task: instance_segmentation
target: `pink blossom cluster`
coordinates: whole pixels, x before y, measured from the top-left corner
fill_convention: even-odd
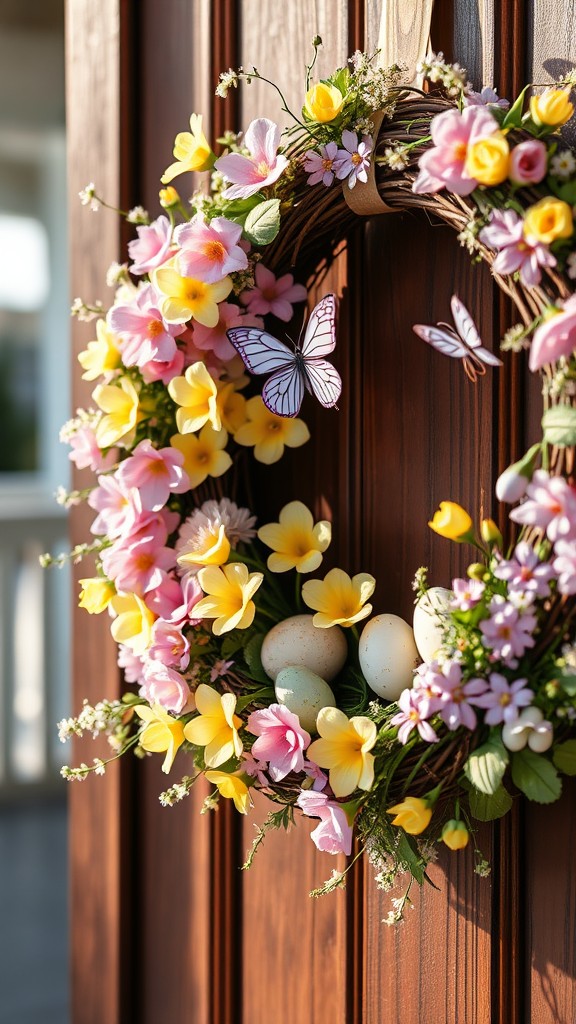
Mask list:
[[[532,588],[538,594],[538,586],[542,588],[546,579],[554,578],[559,592],[566,595],[576,594],[576,490],[561,476],[550,476],[545,470],[536,470],[526,489],[526,499],[510,513],[510,518],[517,523],[542,529],[553,545],[553,557],[549,566],[536,567],[532,562],[528,568],[525,555],[523,565],[524,573],[531,567],[534,572]]]
[[[333,183],[334,179],[347,180],[350,189],[354,188],[358,180],[366,184],[373,144],[372,138],[368,135],[363,135],[360,139],[357,133],[346,129],[342,134],[342,149],[334,141],[321,146],[316,150],[308,150],[304,156],[304,169],[308,175],[308,185],[312,186],[321,183],[328,187]]]

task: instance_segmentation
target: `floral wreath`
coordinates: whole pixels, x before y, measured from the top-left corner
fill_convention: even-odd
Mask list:
[[[159,796],[168,807],[182,800],[201,776],[214,786],[207,808],[226,798],[246,815],[255,788],[278,804],[257,832],[247,865],[269,829],[290,826],[296,808],[319,822],[310,836],[320,850],[351,856],[346,872],[335,872],[315,895],[343,886],[347,869],[366,851],[383,889],[406,871],[409,884],[388,917],[400,921],[414,878],[421,885],[440,842],[457,851],[473,840],[479,874],[490,870],[475,841],[476,823],[503,817],[520,794],[542,804],[560,798],[562,774],[576,775],[576,493],[572,479],[576,426],[576,322],[574,221],[576,157],[557,132],[573,115],[570,78],[527,99],[528,86],[511,105],[490,89],[474,93],[462,68],[433,55],[419,66],[425,90],[407,85],[404,67],[378,68],[376,58],[359,52],[326,80],[311,84],[319,38],[307,74],[304,107],[294,120],[284,139],[275,123],[258,117],[241,136],[226,132],[216,158],[195,113],[175,141],[174,160],[162,177],[161,215],[152,220],[140,206],[123,215],[138,235],[128,245],[129,262],[111,266],[107,280],[117,288],[111,309],[74,300],[73,315],[96,320],[96,337],[79,356],[84,379],[94,383],[93,408],[82,410],[61,430],[73,463],[96,474],[93,487],[59,495],[65,506],[84,501],[95,511],[92,541],[44,564],[93,557],[95,574],[81,580],[80,605],[91,614],[108,613],[129,691],[119,700],[105,700],[60,723],[60,736],[107,735],[114,759],[128,752],[163,755],[167,775],[184,752],[191,770]],[[521,321],[504,336],[502,350],[529,349],[529,369],[541,372],[545,407],[542,439],[499,477],[495,493],[521,531],[510,548],[491,518],[475,527],[469,514],[453,501],[444,501],[428,525],[440,535],[477,548],[477,561],[448,589],[428,585],[426,569],[417,570],[414,627],[393,614],[372,614],[373,576],[334,568],[321,578],[320,568],[333,528],[296,499],[278,511],[278,521],[259,526],[243,500],[249,454],[266,465],[309,440],[309,430],[297,413],[306,388],[326,406],[335,406],[341,382],[327,359],[335,344],[335,299],[326,296],[311,314],[302,340],[291,349],[276,337],[358,217],[413,207],[423,208],[453,227],[473,259],[487,261],[499,287],[515,301]],[[454,325],[415,325],[418,334],[442,353],[460,359],[471,379],[501,361],[483,346],[469,312],[453,297]],[[210,172],[209,185],[185,202],[170,182],[188,172]],[[62,768],[68,780],[104,773],[108,761],[96,758],[93,764]],[[255,70],[223,73],[216,93],[263,76]],[[94,210],[105,204],[91,183],[79,196]]]

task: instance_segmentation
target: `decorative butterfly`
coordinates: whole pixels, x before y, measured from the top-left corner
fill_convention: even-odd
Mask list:
[[[471,382],[475,383],[479,375],[484,375],[486,371],[485,364],[492,366],[502,366],[502,361],[482,345],[480,336],[471,315],[458,297],[453,295],[451,301],[451,307],[455,328],[445,322],[434,326],[417,324],[412,327],[418,336],[442,353],[457,359],[462,359],[465,372]]]
[[[227,330],[227,337],[242,358],[248,370],[255,374],[272,373],[263,388],[262,399],[271,412],[284,417],[297,417],[306,388],[326,409],[335,406],[341,392],[342,383],[338,371],[323,357],[334,350],[336,342],[335,328],[336,298],[332,293],[322,298],[311,312],[304,331],[293,351],[284,343],[263,329],[252,327],[235,327]]]

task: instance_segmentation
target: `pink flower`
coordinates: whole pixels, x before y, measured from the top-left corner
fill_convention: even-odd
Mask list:
[[[495,725],[505,722],[513,722],[518,716],[519,708],[527,706],[531,703],[534,695],[532,690],[526,687],[527,679],[518,679],[510,684],[504,676],[497,673],[491,673],[489,677],[489,690],[475,699],[476,706],[489,710],[484,719],[487,725]]]
[[[108,314],[107,320],[111,330],[119,337],[123,363],[127,366],[141,366],[152,361],[171,362],[177,354],[177,346],[174,338],[183,333],[184,327],[180,324],[168,324],[163,318],[156,304],[158,300],[155,292],[150,284],[139,290],[134,301],[129,304],[112,306]]]
[[[367,183],[367,174],[370,163],[370,156],[372,149],[372,140],[370,136],[365,135],[359,143],[357,133],[346,130],[342,134],[342,142],[345,149],[339,149],[334,164],[336,176],[339,180],[348,179],[348,185],[350,189],[354,188],[358,180]]]
[[[70,448],[69,459],[74,462],[78,469],[88,468],[95,472],[103,472],[112,468],[118,459],[118,449],[112,448],[105,455],[98,446],[94,429],[87,425],[79,427],[69,438]]]
[[[568,300],[558,300],[558,306],[562,307],[560,311],[546,319],[536,330],[533,336],[529,360],[529,366],[532,371],[536,371],[545,365],[553,362],[564,356],[568,358],[576,347],[576,295],[572,295]]]
[[[541,281],[541,266],[556,266],[556,260],[545,244],[525,238],[523,232],[523,220],[514,210],[493,210],[488,225],[479,232],[479,240],[499,252],[493,263],[494,272],[503,275],[511,274],[519,270],[521,281],[528,286],[534,286]]]
[[[114,581],[118,590],[130,593],[135,593],[141,596],[159,586],[162,580],[162,572],[172,568],[175,563],[173,548],[158,545],[154,536],[147,536],[132,542],[123,537],[102,552],[102,566],[107,577]]]
[[[128,683],[135,683],[140,684],[142,680],[144,667],[142,658],[134,653],[132,649],[121,643],[118,647],[118,653],[117,662],[119,667],[123,669],[125,681]]]
[[[529,139],[514,147],[510,154],[509,177],[516,185],[523,186],[540,183],[547,174],[547,149],[544,143],[535,139]]]
[[[504,98],[500,98],[495,90],[489,87],[485,87],[479,92],[471,91],[464,95],[464,106],[496,106],[505,109],[509,108],[510,102]]]
[[[248,262],[246,253],[238,243],[242,234],[242,227],[222,217],[217,217],[207,223],[202,213],[197,213],[190,222],[179,226],[175,233],[175,239],[181,250],[178,255],[178,261],[180,272],[183,276],[201,280],[207,283],[214,283],[220,281],[227,275],[247,268]]]
[[[462,579],[454,579],[452,583],[452,588],[454,592],[454,596],[451,602],[451,607],[461,611],[467,611],[474,607],[482,598],[486,586],[480,580]]]
[[[99,513],[91,527],[92,533],[99,535],[104,534],[111,538],[115,538],[130,531],[141,512],[140,498],[137,489],[128,489],[115,475],[102,475],[98,477],[98,485],[91,493],[88,499],[89,506]]]
[[[185,679],[177,671],[158,661],[148,661],[145,666],[141,684],[140,695],[145,697],[151,704],[158,703],[168,711],[179,714],[187,707],[192,697],[189,687]]]
[[[313,780],[312,790],[316,792],[324,790],[328,782],[328,777],[318,765],[310,761],[304,761],[303,770],[306,775]]]
[[[200,351],[213,351],[218,359],[228,363],[236,354],[235,350],[229,341],[226,332],[230,327],[243,325],[263,327],[263,321],[255,317],[243,316],[239,306],[233,303],[223,302],[218,305],[219,315],[219,320],[215,328],[208,328],[196,323],[194,330],[194,343]]]
[[[508,581],[508,591],[517,591],[534,596],[545,597],[549,595],[550,590],[549,583],[553,576],[553,570],[549,563],[540,560],[532,545],[522,541],[516,546],[513,557],[510,561],[502,560],[494,571],[495,577]]]
[[[272,184],[278,179],[290,162],[284,155],[277,155],[281,134],[280,128],[273,122],[265,118],[260,118],[251,122],[244,136],[244,143],[249,152],[250,156],[232,153],[219,158],[215,163],[215,168],[232,184],[222,194],[225,199],[244,199],[256,194],[260,189]]]
[[[269,780],[265,774],[267,766],[266,762],[256,760],[251,753],[245,752],[241,763],[241,770],[249,776],[256,779],[261,787],[269,788],[270,784]]]
[[[152,630],[152,644],[146,653],[148,658],[160,662],[165,666],[176,667],[183,671],[188,665],[190,660],[190,644],[187,638],[183,635],[181,627],[163,619],[157,619],[154,623]]]
[[[576,535],[576,491],[562,476],[550,477],[545,470],[536,470],[526,490],[528,499],[510,513],[510,519],[520,524],[536,526],[545,529],[549,539],[554,542],[561,538],[566,539],[574,539]]]
[[[310,187],[321,182],[326,186],[330,186],[334,180],[338,150],[336,142],[330,142],[325,145],[320,146],[319,151],[309,150],[304,154],[304,170],[310,175],[307,182]]]
[[[464,682],[462,678],[462,667],[456,662],[447,662],[443,665],[439,684],[442,694],[443,705],[440,712],[440,716],[450,731],[455,731],[460,725],[471,730],[476,726],[476,715],[471,705],[477,703],[477,697],[485,691],[486,685],[483,680],[475,679]]]
[[[348,856],[351,854],[353,830],[349,824],[344,810],[338,803],[329,800],[327,794],[310,791],[302,791],[297,800],[297,804],[307,816],[320,818],[320,824],[311,832],[311,837],[316,846],[320,851],[334,854],[343,853]]]
[[[526,650],[534,646],[535,642],[533,632],[537,623],[536,617],[529,613],[524,613],[498,594],[492,600],[490,604],[490,618],[480,621],[480,629],[482,633],[482,644],[493,653],[493,655],[512,667],[516,664],[515,660],[523,655]]]
[[[268,708],[252,712],[248,718],[247,729],[259,737],[252,746],[253,755],[259,759],[269,763],[268,773],[275,783],[280,781],[292,771],[299,772],[303,770],[304,759],[303,752],[310,744],[310,736],[301,726],[297,715],[291,712],[284,705],[271,704]]]
[[[261,263],[257,263],[255,271],[256,286],[252,289],[242,292],[240,296],[240,302],[247,307],[249,313],[263,315],[271,313],[284,322],[288,322],[293,317],[292,303],[303,301],[307,298],[307,289],[302,285],[294,283],[293,275],[286,274],[277,279],[274,274]]]
[[[196,625],[202,620],[194,616],[193,610],[196,604],[205,596],[195,576],[188,575],[180,581],[163,572],[161,581],[152,593],[148,594],[146,598],[147,606],[158,616],[176,626],[180,627],[186,624]]]
[[[571,595],[576,593],[576,543],[560,539],[556,542],[554,550],[556,556],[553,563],[554,570],[558,576],[558,590],[563,594],[567,594]]]
[[[130,270],[132,274],[146,274],[165,263],[170,255],[170,244],[172,240],[172,227],[168,218],[163,214],[150,224],[142,224],[137,227],[138,237],[127,243],[132,263]]]
[[[217,659],[211,667],[210,676],[210,682],[215,682],[216,680],[225,676],[234,663],[234,661],[232,660]]]
[[[179,347],[171,360],[164,361],[153,359],[138,366],[143,379],[147,383],[149,383],[160,380],[166,387],[174,377],[181,376],[183,373],[185,361],[185,354]],[[197,361],[197,359],[193,359],[192,362]]]
[[[438,738],[434,730],[427,720],[432,712],[429,700],[418,690],[405,689],[401,694],[398,700],[399,711],[391,720],[391,725],[399,726],[398,733],[398,739],[401,744],[405,744],[408,740],[412,729],[417,728],[422,739],[431,743],[436,742]]]
[[[447,110],[436,116],[431,123],[431,131],[433,146],[420,157],[419,163],[420,173],[412,187],[414,193],[436,192],[445,187],[459,195],[469,195],[477,186],[478,182],[466,173],[465,166],[468,146],[498,130],[498,124],[486,106],[466,106],[462,112],[453,109]]]
[[[117,474],[118,479],[127,489],[137,488],[139,492],[141,508],[146,511],[158,511],[166,504],[171,493],[182,494],[190,488],[188,476],[183,468],[184,458],[181,452],[174,448],[156,449],[149,439],[143,439],[133,451],[132,455],[121,464]]]

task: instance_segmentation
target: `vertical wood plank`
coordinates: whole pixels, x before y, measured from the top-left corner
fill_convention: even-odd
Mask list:
[[[432,12],[434,0],[405,0],[400,4],[392,4],[384,0],[366,0],[366,22],[365,49],[369,54],[379,50],[378,63],[380,67],[388,67],[395,63],[407,64],[408,70],[408,80],[413,81],[416,77],[416,65],[428,53]]]

